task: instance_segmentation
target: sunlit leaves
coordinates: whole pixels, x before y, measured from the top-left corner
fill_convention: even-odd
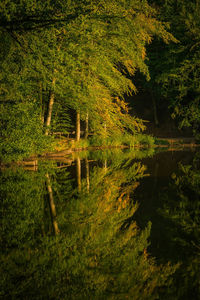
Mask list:
[[[145,62],[146,54],[146,45],[152,41],[153,37],[157,35],[166,41],[174,38],[165,30],[165,25],[155,19],[155,11],[148,5],[147,1],[81,1],[65,1],[45,2],[30,0],[26,2],[14,3],[3,2],[1,6],[2,16],[0,20],[0,26],[6,25],[7,31],[3,33],[11,39],[11,51],[5,61],[6,67],[2,74],[3,91],[1,95],[3,100],[16,100],[36,98],[45,117],[49,92],[52,87],[52,80],[56,75],[56,82],[54,90],[56,103],[61,103],[60,107],[64,107],[68,109],[80,110],[83,116],[88,112],[92,130],[98,131],[103,128],[105,121],[110,130],[119,132],[122,128],[134,131],[143,127],[142,123],[136,118],[132,120],[130,116],[121,112],[118,116],[119,108],[113,101],[113,97],[118,97],[122,99],[125,94],[136,92],[136,87],[130,78],[138,70],[149,78],[148,69]],[[107,107],[107,111],[103,110],[104,120],[102,120],[102,112],[96,108],[102,106]],[[54,108],[53,119],[57,114],[58,104]],[[58,123],[62,123],[61,113],[59,118],[54,120]],[[42,92],[37,88],[42,85]],[[20,66],[20,70],[16,70],[16,66]],[[5,44],[10,45],[4,38]]]
[[[29,156],[43,151],[49,147],[50,139],[43,137],[43,130],[38,109],[36,103],[21,103],[13,105],[10,104],[5,106],[1,104],[0,120],[1,120],[0,124],[2,129],[1,133],[0,152],[0,157],[1,161],[8,162],[13,161],[13,160],[17,161]]]

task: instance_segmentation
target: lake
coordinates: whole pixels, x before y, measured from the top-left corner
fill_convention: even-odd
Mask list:
[[[0,264],[1,284],[0,299],[131,299],[135,300],[152,299],[171,299],[175,300],[200,299],[200,151],[193,149],[166,151],[122,149],[110,149],[102,151],[75,152],[70,158],[59,158],[39,161],[38,167],[14,167],[1,170],[1,253]]]

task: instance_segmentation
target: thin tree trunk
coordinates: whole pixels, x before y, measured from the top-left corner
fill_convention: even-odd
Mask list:
[[[53,107],[55,96],[54,90],[56,79],[57,78],[53,78],[52,83],[52,90],[51,88],[49,98],[48,109],[46,121],[45,123],[46,127],[45,135],[48,135],[49,133],[49,129],[51,122]]]
[[[157,109],[156,100],[153,94],[152,93],[151,91],[151,95],[153,107],[154,121],[156,126],[160,125],[159,124],[157,112]]]
[[[103,166],[105,174],[107,171],[107,159],[105,159],[104,162],[104,166]]]
[[[79,141],[80,139],[80,113],[78,110],[76,113],[76,141]]]
[[[76,170],[77,180],[78,192],[81,192],[81,162],[79,157],[77,157],[76,160]]]
[[[57,221],[56,220],[56,210],[54,202],[53,193],[50,180],[49,174],[47,172],[46,176],[46,179],[47,187],[49,198],[49,202],[51,217],[54,230],[54,232],[56,235],[59,234],[59,230]]]
[[[107,135],[107,125],[105,121],[104,126],[104,132],[106,138]]]
[[[89,167],[89,163],[87,157],[85,160],[86,174],[87,191],[89,192],[90,186],[90,182]]]
[[[88,112],[86,113],[85,126],[85,133],[84,138],[87,139],[88,138],[89,126],[89,119]]]
[[[39,97],[41,109],[41,121],[43,125],[44,123],[44,111],[43,98],[42,87],[42,83],[40,80],[39,85]]]

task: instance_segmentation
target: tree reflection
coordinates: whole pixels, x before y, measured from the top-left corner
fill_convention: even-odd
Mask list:
[[[49,174],[48,173],[44,176],[46,176],[46,184],[48,193],[49,203],[51,218],[54,231],[54,232],[56,235],[59,234],[59,230],[58,225],[56,218],[56,209],[54,201],[53,192],[51,184],[51,182]]]
[[[170,219],[173,223],[173,227],[177,229],[173,231],[171,238],[178,246],[180,250],[179,257],[182,261],[182,265],[177,274],[176,285],[178,288],[177,299],[197,299],[200,294],[200,255],[199,257],[200,249],[200,170],[199,166],[200,160],[199,154],[197,154],[191,165],[187,165],[179,164],[179,168],[178,172],[172,174],[172,181],[169,187],[168,193],[163,196],[165,203],[164,208],[159,212],[166,218]]]
[[[15,298],[28,299],[157,299],[162,287],[170,285],[170,279],[176,268],[169,265],[157,265],[152,257],[147,252],[150,224],[143,230],[139,229],[134,219],[134,214],[138,206],[134,198],[134,193],[140,181],[145,175],[145,167],[139,162],[134,162],[120,158],[113,163],[107,165],[106,173],[102,159],[102,167],[89,167],[86,162],[86,178],[82,178],[81,189],[79,183],[76,190],[73,189],[73,181],[66,169],[47,169],[32,173],[28,173],[22,170],[12,171],[4,171],[2,175],[3,184],[2,189],[4,200],[1,208],[3,229],[2,241],[4,246],[2,250],[1,267],[3,276],[1,296],[5,299]],[[43,230],[44,218],[44,196],[53,201],[53,209],[49,209],[53,217],[53,227],[56,233],[59,227],[60,234],[54,236]]]

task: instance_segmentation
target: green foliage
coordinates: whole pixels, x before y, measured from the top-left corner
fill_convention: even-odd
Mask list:
[[[70,126],[70,118],[68,117],[72,110],[80,110],[83,120],[86,113],[89,113],[90,127],[98,134],[102,134],[105,123],[107,128],[107,135],[127,130],[135,133],[144,129],[143,123],[137,118],[131,118],[123,99],[125,94],[129,94],[136,91],[136,87],[130,78],[138,70],[149,78],[148,69],[145,61],[147,44],[151,43],[154,36],[158,36],[167,42],[173,38],[166,30],[165,25],[155,19],[155,10],[150,7],[146,1],[86,1],[45,1],[47,2],[33,0],[17,2],[16,3],[3,0],[0,7],[0,34],[2,45],[0,57],[0,79],[1,83],[0,94],[0,101],[36,101],[40,107],[41,119],[47,119],[50,97],[53,93],[54,100],[51,130],[66,132]]]
[[[90,141],[86,139],[79,139],[81,140],[77,142],[76,140],[72,145],[72,148],[79,148],[77,149],[82,148],[88,148],[90,145]]]
[[[155,145],[155,141],[153,137],[148,135],[142,134],[131,135],[131,134],[126,133],[124,134],[114,135],[114,133],[111,137],[105,138],[95,135],[90,138],[89,139],[91,145],[96,146],[119,146],[138,147],[144,146],[147,147],[152,147]]]
[[[68,108],[67,109],[63,103],[58,101],[55,105],[52,117],[51,127],[50,127],[52,132],[59,132],[64,134],[67,133],[71,132],[73,128],[72,123],[71,116],[70,116]]]
[[[200,4],[199,0],[195,1],[173,1],[165,1],[158,3],[156,1],[152,1],[158,9],[160,19],[169,22],[173,35],[177,38],[178,43],[170,44],[164,48],[160,42],[156,41],[149,50],[150,59],[149,61],[150,71],[152,78],[150,87],[158,99],[163,98],[167,99],[172,113],[172,118],[178,118],[180,128],[185,127],[192,127],[194,134],[198,134],[200,121],[199,115],[200,115],[199,107],[200,95],[200,85],[199,81],[200,67],[200,30],[199,32],[200,24],[199,18],[200,10]]]
[[[136,137],[139,143],[140,144],[151,147],[155,146],[155,138],[153,136],[144,134],[140,134],[136,135]]]
[[[1,161],[6,162],[20,160],[31,155],[40,153],[50,147],[50,141],[49,137],[43,137],[43,130],[38,110],[36,104],[26,103],[20,103],[15,105],[7,104],[1,105],[0,115],[1,127],[2,128],[1,135]]]

